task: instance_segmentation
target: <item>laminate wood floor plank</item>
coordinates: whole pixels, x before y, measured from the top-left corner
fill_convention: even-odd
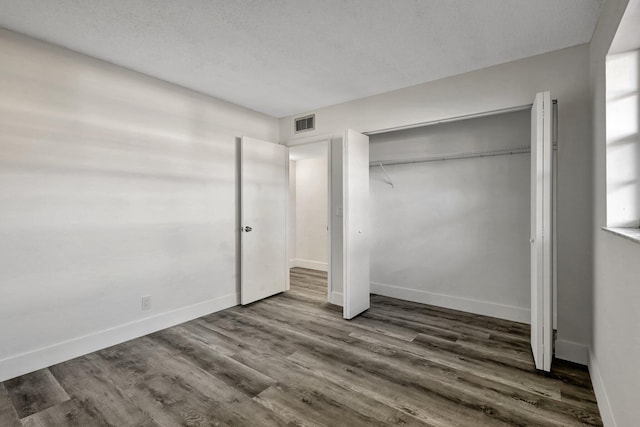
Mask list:
[[[213,330],[207,327],[208,323],[201,319],[196,320],[182,324],[170,329],[188,335],[190,339],[197,341],[204,346],[209,347],[210,351],[222,354],[226,356],[230,356],[248,347],[248,343],[241,341],[234,340],[228,336]]]
[[[454,342],[448,341],[444,341],[438,337],[424,334],[420,334],[413,340],[413,344],[417,344],[429,349],[450,353],[454,355],[465,355],[463,357],[480,360],[490,360],[498,364],[530,372],[534,369],[533,359],[531,353],[512,352],[503,349],[498,346],[490,346],[484,345],[476,340],[460,339]]]
[[[23,418],[58,404],[71,399],[48,369],[42,369],[37,371],[9,380],[4,383],[9,397],[12,402],[19,417]]]
[[[306,295],[307,297],[311,296],[318,299],[318,301],[326,300],[328,295],[326,285],[321,283],[316,284],[313,282],[308,281],[304,281],[304,291],[300,292],[295,286],[291,291],[300,295]],[[291,280],[295,280],[293,276]],[[321,281],[320,279],[317,281]]]
[[[373,345],[384,346],[392,352],[391,360],[395,361],[399,369],[406,367],[422,367],[414,372],[417,377],[437,377],[442,365],[456,372],[456,382],[450,384],[463,394],[471,387],[473,396],[486,394],[487,401],[501,402],[506,406],[519,406],[518,412],[523,415],[527,414],[531,417],[525,425],[555,425],[559,426],[579,425],[589,419],[588,425],[599,425],[599,417],[592,417],[589,411],[593,409],[583,404],[570,405],[562,401],[558,383],[544,384],[545,377],[534,372],[524,373],[498,367],[487,369],[482,364],[470,363],[462,356],[447,359],[436,354],[423,354],[409,343],[398,340],[393,341],[387,337],[357,334],[358,337]],[[571,416],[567,416],[567,411],[571,411]],[[517,422],[517,418],[511,421]]]
[[[443,320],[442,316],[434,316],[426,313],[421,316],[416,313],[398,313],[395,311],[376,310],[370,312],[364,313],[363,318],[372,318],[386,321],[404,327],[415,330],[422,333],[421,329],[426,329],[425,335],[434,336],[434,331],[446,331],[450,334],[456,334],[460,337],[470,341],[474,340],[483,344],[487,345],[487,340],[492,342],[494,346],[499,346],[503,349],[530,354],[530,345],[529,341],[522,341],[519,334],[513,335],[508,332],[484,329],[464,322],[457,324],[448,320]]]
[[[552,388],[545,389],[544,384],[545,379],[537,375],[533,375],[524,382],[523,390],[532,390],[543,395],[550,395],[559,398],[560,396],[559,390]],[[516,387],[516,388],[521,387],[520,382],[512,382],[510,377],[515,376],[518,381],[520,381],[522,376],[522,372],[512,371],[514,372],[509,371],[502,377],[497,377],[493,378],[501,381],[509,381],[506,383]],[[280,320],[284,326],[289,324],[283,316],[287,315],[283,313],[269,313],[262,311],[264,312],[259,313],[268,318],[272,315],[280,316]],[[309,325],[314,322],[304,322],[305,328],[307,328],[307,332],[317,332],[320,330],[328,331],[326,324],[324,327],[320,325],[318,331],[309,330]],[[460,354],[469,355],[466,350],[452,355],[452,360],[457,360]],[[466,368],[468,372],[473,372],[477,366],[473,364]],[[534,372],[532,361],[528,363],[529,370],[528,373]],[[465,369],[465,366],[459,364],[454,367]],[[478,357],[481,361],[487,359],[487,356]],[[337,338],[344,341],[344,337],[339,337]],[[566,420],[562,423],[567,423],[572,420]],[[579,408],[575,410],[579,412]]]
[[[535,370],[529,346],[529,325],[374,295],[369,310],[349,322],[342,318],[342,307],[327,303],[327,273],[303,268],[291,269],[291,290],[251,304],[218,312],[24,376],[0,384],[0,425],[39,427],[62,426],[289,426],[340,426],[391,425],[444,427],[457,426],[602,426],[588,371],[583,367],[555,360],[552,372],[542,375]]]
[[[457,322],[471,324],[492,330],[502,330],[526,337],[529,333],[529,327],[527,324],[505,320],[487,316],[425,304],[392,298],[372,294],[372,303],[381,306],[396,308],[408,310],[422,312],[426,311],[435,315]]]
[[[486,333],[495,334],[501,333],[509,337],[514,340],[528,342],[530,333],[529,325],[494,318],[490,317],[427,305],[405,301],[387,297],[372,295],[372,306],[374,306],[379,310],[386,310],[388,314],[395,316],[401,316],[408,313],[413,316],[426,316],[427,318],[438,319],[442,321],[450,322],[451,326],[466,327],[473,330],[478,330]]]
[[[582,366],[571,362],[560,360],[554,360],[552,372],[547,375],[550,377],[561,381],[566,384],[584,389],[592,390],[592,386],[588,370],[586,366]]]
[[[238,362],[232,358],[210,350],[209,346],[203,344],[178,330],[172,328],[148,336],[153,340],[170,351],[173,350],[177,356],[181,356],[189,361],[194,365],[246,394],[250,397],[254,397],[276,382],[274,380]]]
[[[20,420],[17,412],[8,394],[4,384],[0,382],[0,426],[14,427],[21,426]]]
[[[535,369],[531,355],[527,361],[513,359],[508,353],[498,354],[489,347],[482,347],[476,343],[472,348],[464,343],[449,343],[421,334],[412,342],[423,348],[423,351],[413,346],[411,350],[421,354],[429,354],[421,352],[435,351],[436,355],[441,357],[447,355],[451,358],[466,361],[469,366],[478,372],[497,373],[507,378],[514,379],[522,379],[524,385],[528,383],[527,387],[534,387],[544,394],[543,390],[548,387],[553,387],[553,391],[545,393],[555,398],[562,398],[568,402],[577,402],[580,407],[595,403],[592,385],[573,381],[570,377],[557,373],[554,367],[551,373],[540,374]],[[562,361],[558,361],[559,366]]]
[[[298,302],[314,304],[323,304],[326,300],[326,295],[320,297],[320,295],[314,295],[309,293],[305,291],[303,292],[298,289],[293,288],[289,291],[282,294],[282,298],[293,301]],[[341,313],[341,307],[339,307],[340,311]]]
[[[421,375],[414,374],[413,379],[420,377],[428,383],[420,386],[445,396],[449,399],[457,399],[456,404],[464,404],[472,408],[484,407],[483,411],[500,416],[512,423],[517,422],[517,417],[510,417],[504,414],[505,408],[500,412],[495,408],[485,409],[486,402],[478,401],[477,396],[482,396],[488,392],[486,387],[488,382],[475,375],[473,365],[468,367],[463,364],[439,359],[440,364],[430,363],[420,370],[428,373]],[[419,357],[411,353],[401,354],[402,347],[391,346],[383,341],[367,341],[362,345],[353,342],[349,342],[351,351],[357,348],[362,351],[346,355],[338,349],[340,344],[349,341],[341,336],[333,336],[327,333],[325,340],[337,345],[329,350],[326,355],[334,355],[341,354],[343,358],[352,360],[359,357],[360,363],[367,358],[367,351],[374,353],[387,362],[387,367],[395,366],[396,375],[401,371],[399,363],[404,363],[409,371],[405,373],[406,382],[411,376],[411,367],[419,363]],[[534,392],[542,395],[549,394],[559,398],[560,392],[552,388],[543,389],[541,385],[534,382],[530,384],[522,385],[520,377],[513,381],[510,374],[502,376],[495,374],[491,377],[494,387],[502,386],[509,398],[516,395],[519,399],[510,399],[499,393],[491,394],[485,401],[498,401],[502,399],[505,404],[521,406],[520,412],[523,416],[529,410]],[[526,425],[575,425],[575,419],[565,417],[563,413],[554,414],[554,418],[545,413],[539,414],[548,416],[536,421],[535,417],[528,419]],[[475,378],[475,388],[470,392],[458,382],[452,382],[450,374],[453,370],[459,375],[466,374],[467,382],[471,384],[471,379]],[[295,327],[300,333],[296,339],[304,341],[306,336],[314,336],[309,328],[310,322],[304,322],[304,328],[300,324]],[[316,353],[320,354],[325,350],[320,348],[321,343],[311,337],[306,345],[307,349],[312,348]],[[283,321],[278,325],[272,320],[261,322],[273,329],[281,327],[286,329],[289,322]],[[351,333],[361,339],[365,336],[360,333]],[[269,318],[268,314],[263,312],[261,318]],[[382,335],[369,334],[373,336],[383,337]],[[400,343],[405,344],[402,340],[396,339]],[[386,337],[389,341],[394,338]],[[539,398],[535,403],[540,404]],[[573,410],[579,411],[577,407]],[[252,316],[247,314],[243,316]]]
[[[380,363],[384,363],[385,368],[379,370],[378,375],[382,375],[382,371],[393,371],[396,379],[400,379],[403,385],[412,384],[421,391],[427,391],[431,393],[437,393],[445,399],[441,405],[446,401],[452,406],[449,410],[453,413],[458,413],[463,406],[492,416],[516,426],[517,418],[509,415],[509,409],[492,406],[486,402],[490,400],[480,401],[474,393],[466,393],[466,399],[459,398],[467,391],[451,381],[452,369],[434,364],[427,366],[429,373],[421,377],[428,385],[411,383],[420,376],[412,372],[408,362],[407,370],[398,369],[399,359],[399,353],[396,348],[390,351],[377,343],[373,345],[365,342],[361,345],[340,334],[336,335],[325,334],[320,341],[309,326],[310,322],[300,323],[294,326],[289,326],[289,322],[270,319],[262,312],[259,319],[251,314],[243,313],[238,315],[253,319],[253,326],[257,328],[264,328],[265,332],[269,330],[282,330],[289,331],[291,340],[303,349],[330,357],[338,355],[344,360],[350,360],[355,363],[363,363],[368,359],[375,359]],[[527,419],[527,423],[522,425],[571,425],[559,423],[551,424],[548,418],[536,423],[534,419]],[[483,387],[477,387],[476,393],[482,395],[485,391]],[[349,352],[340,346],[345,343],[349,343]],[[528,407],[522,405],[521,416],[525,414]],[[508,403],[518,405],[522,401],[509,401]],[[469,367],[466,375],[473,375]],[[493,400],[500,395],[493,395]],[[329,330],[326,326],[322,330]],[[411,364],[416,364],[414,359]]]
[[[317,275],[311,275],[304,273],[299,273],[293,270],[290,275],[291,279],[304,284],[306,286],[319,287],[317,288],[323,287],[326,291],[327,285],[326,286],[327,279],[326,274],[321,276]]]
[[[248,330],[243,330],[239,324],[234,324],[233,321],[229,321],[229,314],[226,309],[225,312],[220,312],[209,315],[181,325],[180,326],[199,336],[207,342],[218,351],[221,351],[228,355],[232,355],[242,350],[253,347],[258,347],[269,344],[262,337]],[[288,348],[286,342],[279,346],[275,350],[287,355]],[[237,331],[242,334],[246,334],[248,339],[241,338],[237,338],[231,335],[228,331]],[[196,330],[191,329],[196,326]]]
[[[115,424],[110,424],[94,406],[94,402],[88,399],[72,399],[27,417],[21,421],[24,427],[47,427],[51,426],[68,427],[85,427],[89,426],[96,427],[111,427]]]
[[[244,341],[252,343],[252,347],[256,347],[285,356],[291,354],[297,350],[297,347],[291,342],[286,334],[282,334],[277,331],[270,331],[266,328],[258,324],[256,327],[251,320],[237,316],[232,311],[228,311],[215,317],[207,318],[208,327],[237,341]]]
[[[322,326],[329,325],[340,328],[348,334],[352,331],[360,329],[391,336],[408,341],[412,341],[418,334],[418,331],[400,327],[391,323],[375,320],[365,320],[357,317],[347,322],[340,316],[324,316],[309,308],[301,310],[296,308],[291,308],[287,310],[282,306],[274,307],[274,303],[267,302],[259,307],[256,307],[256,311],[266,315],[279,316],[281,320],[292,322],[294,321],[293,317],[296,316],[309,321],[316,321],[321,318],[329,323],[323,323]]]
[[[297,267],[291,269],[291,276],[303,276],[313,278],[317,278],[324,279],[326,282],[327,276],[327,272],[316,270],[304,268]]]
[[[259,401],[266,402],[268,407],[278,407],[283,414],[293,414],[294,418],[288,421],[301,420],[309,424],[318,424],[358,426],[375,425],[381,426],[386,425],[425,426],[425,424],[412,416],[380,403],[365,394],[355,393],[351,389],[326,381],[312,371],[287,359],[251,352],[241,352],[233,357],[237,360],[278,380],[277,386],[271,387],[259,395]]]
[[[484,377],[490,380],[532,392],[539,395],[560,399],[559,384],[546,380],[544,376],[534,375],[535,369],[530,372],[524,372],[496,362],[489,358],[469,358],[466,352],[445,351],[441,348],[430,348],[414,342],[408,343],[382,336],[365,333],[353,333],[352,336],[367,343],[375,349],[375,346],[392,349],[395,355],[406,357],[415,357],[447,367],[457,372],[472,374]],[[402,351],[402,355],[397,354]]]
[[[471,409],[438,393],[427,392],[420,386],[416,387],[406,381],[405,377],[396,375],[396,371],[387,369],[387,365],[374,358],[362,360],[357,358],[353,359],[339,356],[332,357],[330,353],[324,354],[312,353],[302,349],[287,358],[317,372],[326,379],[358,392],[366,394],[379,401],[417,418],[430,425],[446,427],[451,426],[506,426],[513,425],[494,417],[488,416],[485,411],[491,411],[489,407],[485,407],[481,410]]]
[[[162,426],[169,425],[250,425],[259,419],[262,426],[272,426],[283,425],[282,420],[275,414],[258,405],[242,391],[231,386],[190,362],[181,355],[177,355],[157,343],[149,337],[143,337],[132,342],[99,352],[107,360],[118,359],[119,369],[110,372],[123,383],[123,378],[134,376],[138,378],[124,390],[140,408],[151,416],[155,422]]]
[[[310,286],[309,288],[305,290],[304,295],[306,297],[311,297],[317,302],[327,298],[327,294],[326,291],[323,291],[319,289],[318,290],[314,289]],[[295,295],[297,291],[293,290],[288,292],[293,292],[293,295]]]
[[[304,284],[305,289],[324,290],[326,293],[327,289],[327,281],[326,277],[317,277],[301,275],[291,274],[290,278],[300,284]]]
[[[387,316],[390,318],[394,318],[411,321],[442,329],[446,329],[467,336],[483,340],[487,340],[499,342],[504,342],[519,348],[526,348],[529,344],[528,338],[523,338],[519,333],[515,334],[499,329],[489,329],[473,323],[465,322],[457,322],[447,317],[431,313],[428,311],[421,312],[416,310],[410,311],[406,310],[400,311],[397,309],[381,308],[374,306],[376,310],[370,310],[378,316]],[[368,313],[364,313],[366,318]]]
[[[80,414],[89,412],[109,425],[122,426],[151,425],[152,421],[150,417],[136,406],[128,395],[112,381],[110,373],[94,362],[92,357],[80,357],[64,363],[52,366],[50,370],[60,384],[76,402],[72,407]],[[54,416],[60,412],[59,408],[58,410],[49,411],[49,416]]]

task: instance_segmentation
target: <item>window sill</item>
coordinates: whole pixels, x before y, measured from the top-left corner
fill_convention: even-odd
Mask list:
[[[615,235],[620,236],[630,241],[640,244],[640,228],[620,228],[602,227],[602,230],[606,231]]]

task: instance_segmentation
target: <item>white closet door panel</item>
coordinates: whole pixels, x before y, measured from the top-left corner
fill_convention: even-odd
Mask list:
[[[553,334],[552,265],[553,256],[552,251],[552,184],[553,180],[552,171],[552,104],[549,91],[536,94],[531,113],[531,270],[531,345],[536,368],[541,370],[550,371],[553,352]]]
[[[369,266],[370,258],[369,217],[369,137],[358,133],[352,130],[347,130],[344,137],[343,166],[343,230],[344,234],[343,251],[344,298],[343,315],[345,319],[350,319],[358,315],[370,307],[370,270]]]

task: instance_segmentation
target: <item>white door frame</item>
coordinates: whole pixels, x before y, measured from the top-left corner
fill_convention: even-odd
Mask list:
[[[290,148],[303,145],[320,144],[325,144],[327,148],[326,150],[327,170],[327,198],[326,202],[327,214],[327,265],[327,302],[331,302],[331,297],[333,289],[332,276],[332,239],[334,219],[332,214],[333,208],[331,203],[332,199],[332,174],[333,170],[332,165],[332,136],[322,135],[319,136],[290,140],[286,142],[286,146]]]

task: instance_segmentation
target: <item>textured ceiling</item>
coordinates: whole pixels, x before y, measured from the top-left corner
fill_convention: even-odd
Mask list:
[[[590,41],[603,0],[229,0],[115,0],[0,0],[0,26],[26,34],[277,117],[314,109],[583,43]]]

